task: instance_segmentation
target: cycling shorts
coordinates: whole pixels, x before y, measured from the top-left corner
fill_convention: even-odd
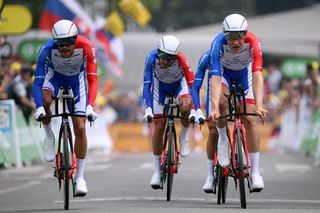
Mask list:
[[[174,95],[178,97],[179,98],[184,95],[188,95],[190,94],[188,85],[187,84],[186,79],[183,77],[181,80],[171,84],[167,84],[160,81],[156,78],[154,78],[153,91],[152,90],[153,104],[153,113],[156,115],[162,115],[163,113],[165,98],[168,95]]]
[[[85,72],[80,72],[79,75],[71,76],[63,76],[58,73],[53,73],[52,71],[52,75],[48,74],[46,75],[42,89],[45,90],[49,90],[55,98],[58,94],[59,88],[63,87],[63,88],[67,89],[67,88],[71,87],[72,90],[74,95],[74,114],[81,115],[85,115],[87,103],[87,87],[85,77]],[[67,101],[68,107],[69,110],[71,106],[71,101],[69,100]]]

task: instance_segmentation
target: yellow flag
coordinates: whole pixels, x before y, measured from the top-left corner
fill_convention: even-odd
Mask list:
[[[106,30],[111,32],[113,35],[117,36],[121,36],[123,34],[124,30],[124,24],[122,19],[117,11],[113,11],[108,15],[107,20],[105,26],[105,28]]]
[[[122,11],[131,18],[138,24],[141,26],[143,26],[147,24],[150,20],[151,19],[151,15],[149,12],[140,1],[141,0],[120,0],[119,2],[119,6]]]
[[[0,34],[20,34],[25,32],[31,27],[32,23],[32,15],[29,9],[26,7],[22,5],[16,4],[6,4],[3,9],[1,13],[0,28]]]

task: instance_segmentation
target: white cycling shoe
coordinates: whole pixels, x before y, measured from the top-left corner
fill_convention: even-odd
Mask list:
[[[218,161],[220,166],[225,168],[229,166],[230,162],[229,153],[229,143],[227,142],[223,143],[219,143],[218,141],[217,150],[217,155]]]
[[[155,173],[154,173],[152,177],[150,182],[150,186],[154,189],[160,189],[160,184],[161,180],[159,179],[161,179],[159,174]]]
[[[43,155],[45,160],[49,162],[51,162],[55,160],[55,154],[56,156],[55,149],[55,140],[53,132],[51,132],[53,133],[47,136],[46,134],[45,140],[43,146]]]
[[[190,152],[190,146],[188,141],[183,141],[181,140],[180,152],[180,156],[184,158],[189,156]]]
[[[251,189],[252,187],[252,192],[259,192],[263,190],[264,186],[264,182],[262,176],[259,174],[252,174],[250,177],[252,182]]]
[[[203,186],[203,191],[206,193],[213,193],[213,183],[214,177],[207,176],[207,177]]]
[[[77,179],[76,180],[75,195],[75,196],[79,197],[77,196],[81,197],[85,196],[88,192],[87,185],[86,186],[86,182],[83,178],[79,179],[81,178]]]

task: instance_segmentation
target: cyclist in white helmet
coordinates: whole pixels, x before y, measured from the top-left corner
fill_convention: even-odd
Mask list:
[[[235,81],[236,85],[241,84],[244,90],[246,95],[245,99],[247,108],[247,112],[254,112],[260,115],[263,120],[269,112],[263,107],[263,88],[264,86],[262,72],[262,66],[263,62],[262,55],[261,44],[259,40],[255,35],[248,31],[248,27],[247,20],[242,15],[236,14],[231,14],[224,19],[222,26],[223,32],[217,35],[212,43],[210,52],[211,96],[211,100],[212,108],[210,118],[217,123],[217,128],[219,135],[218,146],[218,160],[221,166],[226,167],[231,163],[228,154],[228,142],[226,132],[226,119],[218,119],[220,115],[226,115],[228,108],[227,98],[225,94],[229,94],[229,86],[231,86],[231,81]],[[264,188],[264,182],[259,170],[259,161],[260,141],[255,117],[246,115],[243,119],[247,134],[246,133],[248,147],[251,163],[250,177],[252,181],[252,185],[253,191],[258,192]],[[204,185],[204,190],[212,187],[211,176],[208,174],[206,181]]]
[[[58,91],[61,86],[65,88],[71,87],[75,98],[75,105],[74,114],[85,115],[92,120],[96,120],[97,115],[92,108],[96,97],[98,88],[97,71],[97,67],[94,48],[91,42],[83,36],[79,35],[76,25],[72,21],[66,20],[60,20],[53,25],[52,30],[52,38],[43,45],[39,52],[35,74],[35,78],[33,88],[33,95],[37,109],[34,115],[35,119],[39,120],[41,116],[52,115],[50,108],[53,98],[57,96]],[[76,196],[85,196],[88,191],[84,177],[84,168],[87,149],[87,140],[85,126],[86,119],[82,117],[72,117],[75,136],[75,149],[77,169],[76,180]],[[51,125],[51,120],[47,118],[42,120],[43,126],[45,131],[44,154],[44,158],[49,162],[55,160],[55,139]]]
[[[180,110],[182,116],[188,116],[192,106],[192,100],[188,90],[193,86],[194,74],[190,67],[184,54],[180,50],[180,41],[175,37],[171,35],[165,35],[159,41],[158,46],[149,53],[146,59],[144,74],[143,97],[145,109],[145,114],[144,118],[146,121],[149,116],[154,117],[154,115],[161,115],[163,112],[164,103],[166,95],[176,95],[181,103]],[[150,184],[153,189],[160,189],[160,161],[161,157],[163,136],[167,119],[154,119],[155,129],[152,139],[152,143],[154,159],[154,172]],[[190,150],[188,139],[188,132],[189,124],[188,120],[181,119],[182,127],[181,125],[180,140],[181,146],[180,155],[183,157],[188,157]]]

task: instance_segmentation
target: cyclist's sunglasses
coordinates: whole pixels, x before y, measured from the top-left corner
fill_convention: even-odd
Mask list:
[[[158,51],[158,55],[159,59],[168,61],[172,61],[176,59],[178,57],[175,55],[173,55],[165,53],[159,50]]]
[[[64,46],[70,46],[75,44],[76,42],[76,38],[78,37],[74,36],[72,37],[57,39],[55,39],[56,44],[61,47]]]
[[[226,31],[225,33],[224,31],[224,35],[227,40],[234,40],[243,39],[246,35],[246,31],[240,31],[230,32]]]

